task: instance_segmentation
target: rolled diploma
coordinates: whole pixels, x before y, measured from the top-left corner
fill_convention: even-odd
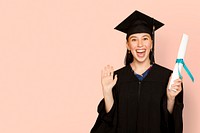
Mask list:
[[[184,59],[185,54],[188,41],[188,35],[184,34],[183,33],[181,44],[180,43],[178,54],[177,59]],[[169,86],[169,90],[171,87],[171,85],[175,82],[173,81],[179,78],[178,70],[178,66],[181,73],[181,70],[183,66],[180,62],[179,66],[178,63],[176,63],[174,67],[171,79]]]

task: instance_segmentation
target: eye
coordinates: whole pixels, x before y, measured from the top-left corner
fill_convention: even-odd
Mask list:
[[[136,38],[132,38],[131,41],[134,42],[138,40]]]
[[[149,40],[149,38],[148,37],[144,37],[143,40]]]

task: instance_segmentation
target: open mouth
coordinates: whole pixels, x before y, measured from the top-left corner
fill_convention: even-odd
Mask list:
[[[145,55],[146,50],[144,49],[137,49],[136,52],[138,57],[144,57]]]

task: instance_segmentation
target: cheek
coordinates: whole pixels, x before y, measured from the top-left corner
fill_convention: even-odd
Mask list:
[[[151,46],[153,45],[149,44],[146,46],[150,49],[153,47]]]
[[[133,43],[129,43],[127,44],[130,50],[132,50],[136,48],[137,46],[137,45]]]
[[[152,47],[152,46],[151,42],[148,42],[145,44],[146,48],[151,49]]]

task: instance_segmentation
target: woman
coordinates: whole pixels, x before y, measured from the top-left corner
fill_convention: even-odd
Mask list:
[[[181,79],[176,79],[170,89],[168,85],[172,71],[155,63],[154,60],[154,31],[164,25],[162,23],[138,11],[135,11],[115,28],[116,29],[127,34],[127,52],[125,60],[126,66],[114,72],[113,67],[108,65],[102,71],[101,78],[102,88],[104,99],[99,103],[98,110],[99,115],[94,126],[91,131],[91,133],[182,133],[183,124],[182,121],[183,99],[182,83]]]

